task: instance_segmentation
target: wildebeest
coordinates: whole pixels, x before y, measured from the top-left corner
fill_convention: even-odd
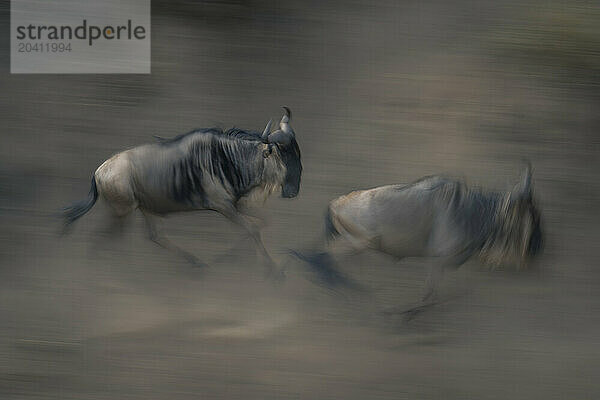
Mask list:
[[[400,259],[407,257],[431,257],[433,262],[420,308],[436,298],[436,289],[444,269],[451,267],[457,268],[473,256],[478,256],[484,261],[495,264],[516,262],[520,267],[525,266],[542,249],[542,235],[540,214],[532,193],[531,168],[528,164],[520,181],[510,192],[495,192],[468,186],[463,181],[439,176],[426,177],[407,185],[392,185],[351,192],[330,202],[326,215],[326,231],[329,241],[328,252],[307,256],[300,256],[314,265],[322,278],[333,284],[332,277],[341,276],[336,271],[332,254],[353,250],[373,249]],[[337,239],[343,239],[344,247]]]
[[[136,209],[141,210],[148,224],[151,239],[165,248],[176,251],[195,264],[200,263],[194,256],[176,246],[158,233],[155,217],[179,211],[215,210],[247,230],[270,267],[274,264],[261,239],[259,221],[245,212],[245,206],[265,200],[280,187],[282,198],[296,197],[300,188],[302,170],[301,155],[293,130],[290,125],[291,111],[285,106],[285,112],[276,131],[271,132],[271,120],[262,133],[234,128],[225,131],[216,128],[195,130],[169,139],[158,138],[158,142],[137,147],[119,153],[107,160],[95,171],[87,199],[64,209],[65,225],[69,225],[92,208],[99,196],[104,199],[117,219],[122,219]]]

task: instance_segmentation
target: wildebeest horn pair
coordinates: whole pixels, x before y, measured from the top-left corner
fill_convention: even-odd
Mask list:
[[[272,119],[268,122],[262,134],[262,138],[265,143],[272,143],[289,144],[294,137],[295,139],[295,134],[293,130],[289,124],[291,117],[291,111],[287,106],[283,106],[285,113],[282,118],[279,125],[279,129],[271,133]]]

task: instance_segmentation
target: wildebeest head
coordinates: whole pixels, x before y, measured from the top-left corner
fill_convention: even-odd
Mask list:
[[[521,268],[525,267],[541,252],[543,245],[543,238],[540,213],[533,195],[531,179],[531,167],[528,163],[519,182],[505,197],[498,211],[494,233],[484,247],[481,256],[487,261],[493,265],[515,262]]]
[[[529,162],[522,175],[520,180],[507,197],[505,203],[503,219],[504,219],[502,232],[501,236],[504,243],[504,250],[508,252],[511,258],[515,257],[520,267],[524,267],[536,256],[541,252],[543,244],[543,237],[541,227],[541,217],[533,196],[532,183],[532,175],[531,166]]]
[[[297,196],[300,188],[302,169],[300,150],[295,138],[295,134],[289,123],[291,116],[291,110],[287,107],[283,107],[285,111],[277,130],[270,132],[271,124],[271,120],[266,126],[262,136],[263,142],[268,144],[268,149],[263,156],[268,157],[275,148],[278,152],[286,169],[286,173],[282,187],[281,195],[285,198],[291,198]]]
[[[510,196],[510,200],[514,205],[516,214],[519,216],[520,226],[520,230],[522,241],[521,254],[523,258],[532,258],[536,256],[541,252],[543,244],[543,239],[540,214],[535,202],[532,191],[532,175],[531,166],[529,162],[523,173],[520,181],[515,187]]]

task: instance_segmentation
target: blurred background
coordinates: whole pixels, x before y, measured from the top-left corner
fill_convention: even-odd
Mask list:
[[[417,1],[228,1],[152,0],[152,73],[148,75],[10,75],[9,36],[1,36],[0,254],[0,396],[4,399],[213,399],[594,399],[600,394],[600,271],[597,267],[600,118],[600,6],[594,1],[433,0]],[[351,190],[411,181],[427,174],[442,173],[465,178],[469,183],[499,190],[510,189],[519,176],[523,157],[533,162],[535,191],[541,205],[547,237],[545,252],[536,269],[524,272],[502,269],[490,271],[474,260],[446,276],[441,293],[454,299],[405,323],[380,311],[412,302],[420,295],[426,275],[427,260],[395,261],[377,254],[363,254],[342,265],[345,271],[369,289],[361,295],[333,293],[314,284],[301,264],[288,258],[288,250],[311,246],[322,237],[322,217],[328,201]],[[62,237],[56,210],[87,195],[91,173],[113,153],[153,140],[152,135],[173,136],[196,127],[231,126],[261,130],[269,119],[281,117],[281,105],[290,106],[305,168],[300,195],[291,201],[274,196],[269,202],[265,242],[277,261],[287,266],[287,279],[279,285],[264,279],[262,266],[250,244],[223,255],[243,233],[222,217],[208,212],[176,215],[167,220],[165,230],[173,240],[212,265],[208,270],[195,269],[148,240],[141,215],[131,219],[123,236],[110,235],[101,204],[79,221],[71,235]],[[3,32],[9,31],[9,3],[1,2]]]

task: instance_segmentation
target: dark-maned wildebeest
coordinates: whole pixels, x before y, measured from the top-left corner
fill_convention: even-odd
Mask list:
[[[251,237],[271,268],[274,264],[261,239],[260,226],[256,218],[243,212],[245,206],[263,202],[280,187],[282,197],[289,198],[297,196],[300,188],[302,168],[300,150],[290,125],[291,111],[284,106],[285,113],[281,120],[278,130],[271,132],[271,120],[262,133],[234,128],[226,131],[216,128],[195,130],[170,139],[159,138],[157,143],[143,145],[117,154],[106,161],[96,170],[92,179],[90,192],[87,199],[64,209],[65,222],[67,226],[90,210],[99,196],[107,202],[115,217],[119,220],[128,215],[137,208],[141,210],[148,224],[151,239],[163,247],[175,251],[197,265],[199,261],[192,255],[176,246],[158,232],[155,217],[179,211],[215,210],[245,229]]]
[[[433,257],[425,294],[419,306],[409,310],[413,312],[435,302],[437,286],[445,269],[450,267],[457,268],[473,256],[478,256],[484,261],[495,264],[515,263],[522,268],[541,251],[542,243],[542,233],[540,225],[540,215],[532,194],[531,168],[528,164],[520,181],[511,191],[505,192],[488,191],[468,186],[462,181],[438,176],[425,177],[409,185],[393,185],[351,192],[330,202],[326,216],[326,232],[329,244],[327,252],[309,256],[296,254],[312,264],[325,283],[336,284],[335,277],[343,277],[334,266],[334,253],[372,249],[400,259],[407,257]]]

